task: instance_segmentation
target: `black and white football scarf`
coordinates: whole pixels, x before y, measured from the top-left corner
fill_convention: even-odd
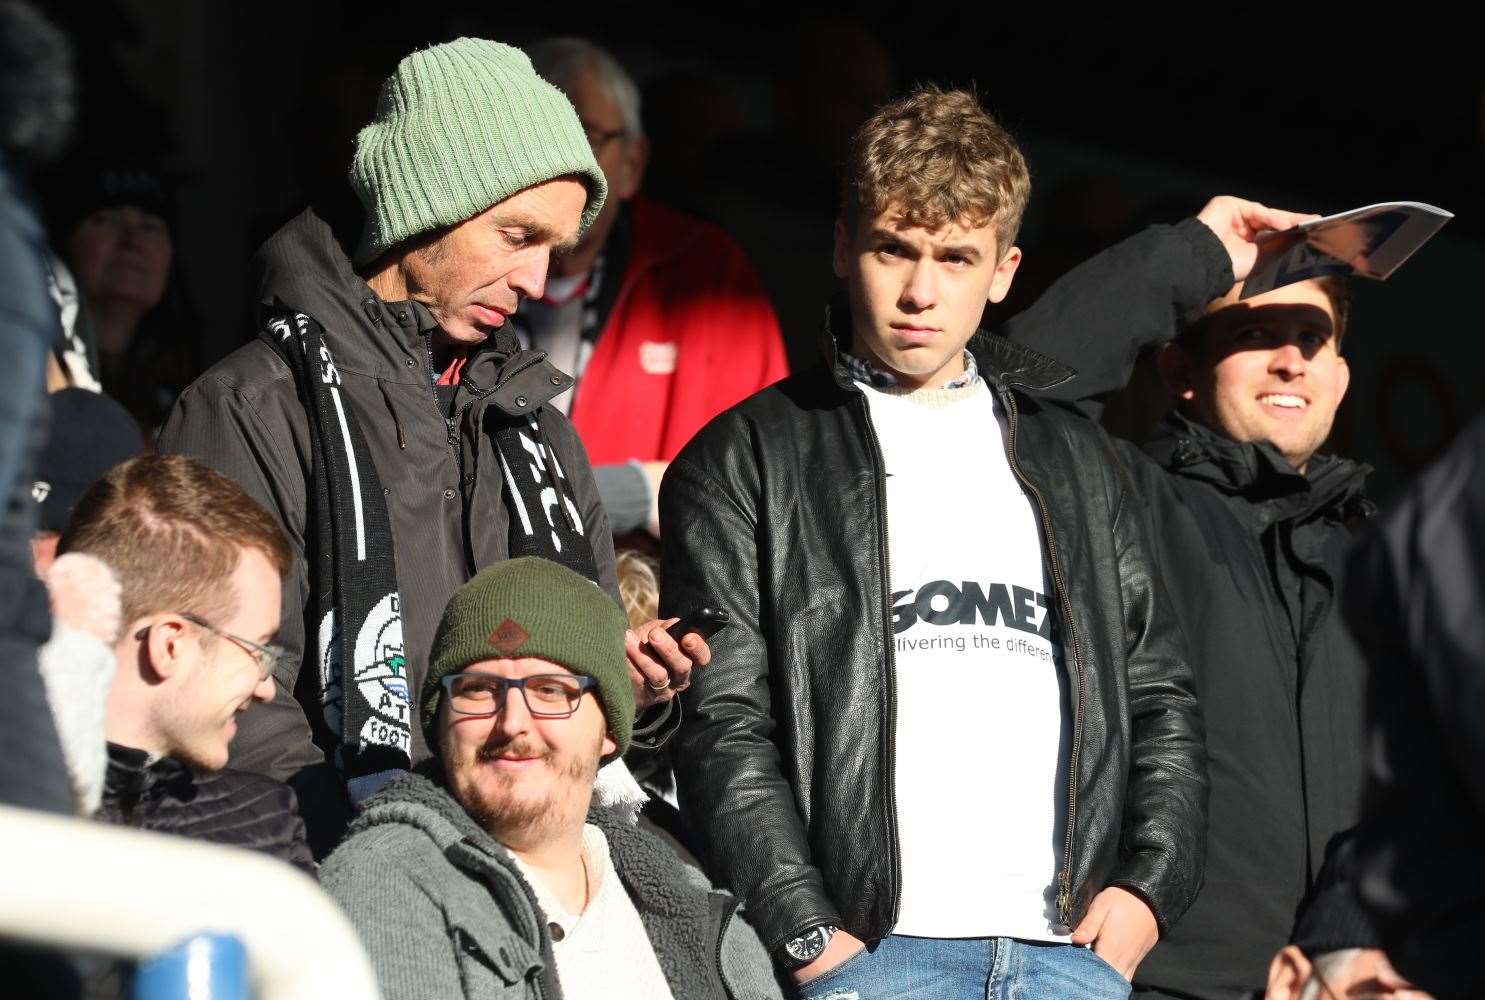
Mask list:
[[[538,556],[563,565],[599,584],[593,551],[579,510],[572,499],[567,475],[547,442],[537,415],[529,415],[498,428],[492,435],[500,461],[510,518],[507,546],[509,557]]]
[[[342,389],[341,378],[317,321],[295,312],[269,317],[266,334],[294,372],[310,419],[313,462],[309,565],[311,590],[315,594],[321,707],[325,724],[339,739],[336,761],[356,800],[358,785],[370,792],[387,772],[411,768],[411,712],[393,538],[381,483],[365,440]]]

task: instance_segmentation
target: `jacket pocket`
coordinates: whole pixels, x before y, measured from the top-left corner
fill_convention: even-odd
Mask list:
[[[515,933],[476,925],[471,922],[451,927],[465,997],[482,997],[517,998],[532,995],[533,982],[544,966],[539,953]]]

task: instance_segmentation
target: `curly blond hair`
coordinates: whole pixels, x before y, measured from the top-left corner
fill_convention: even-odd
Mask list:
[[[1014,243],[1030,193],[1030,176],[1024,157],[1012,137],[986,112],[973,93],[926,85],[878,110],[855,134],[844,169],[841,215],[852,228],[863,215],[873,215],[896,208],[899,223],[933,230],[956,223],[972,228],[994,225],[999,253],[1003,255]]]
[[[616,571],[622,606],[632,628],[658,617],[659,584],[658,579],[658,567],[653,559],[635,550],[620,550],[616,556]]]

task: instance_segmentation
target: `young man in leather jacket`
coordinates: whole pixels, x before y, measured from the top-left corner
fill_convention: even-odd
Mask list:
[[[1007,995],[1012,989],[1079,997],[1124,997],[1139,961],[1193,900],[1201,881],[1207,800],[1203,735],[1183,639],[1148,556],[1146,515],[1102,430],[1037,396],[1075,377],[1071,368],[976,328],[986,304],[1004,298],[1022,255],[1013,242],[1030,187],[1024,160],[1012,140],[967,93],[925,88],[880,110],[858,133],[848,162],[833,263],[849,294],[827,312],[824,363],[765,390],[713,420],[672,463],[660,495],[666,537],[662,611],[676,615],[708,603],[729,611],[733,625],[691,688],[676,758],[680,791],[713,877],[742,896],[763,939],[805,997]]]

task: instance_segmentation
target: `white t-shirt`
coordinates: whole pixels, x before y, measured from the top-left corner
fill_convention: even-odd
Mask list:
[[[1037,508],[1012,471],[1006,457],[1007,424],[999,402],[978,378],[965,388],[909,391],[862,386],[885,460],[889,549],[896,672],[896,799],[902,872],[900,917],[893,933],[940,938],[1003,936],[1048,941],[1067,940],[1058,930],[1055,901],[1065,826],[1071,715]]]
[[[590,897],[586,909],[576,916],[565,911],[532,868],[515,859],[534,891],[546,919],[559,930],[552,934],[558,976],[564,997],[602,997],[611,1000],[674,1000],[641,919],[612,865],[610,852],[602,830],[591,824],[584,825],[583,844],[588,871]]]

